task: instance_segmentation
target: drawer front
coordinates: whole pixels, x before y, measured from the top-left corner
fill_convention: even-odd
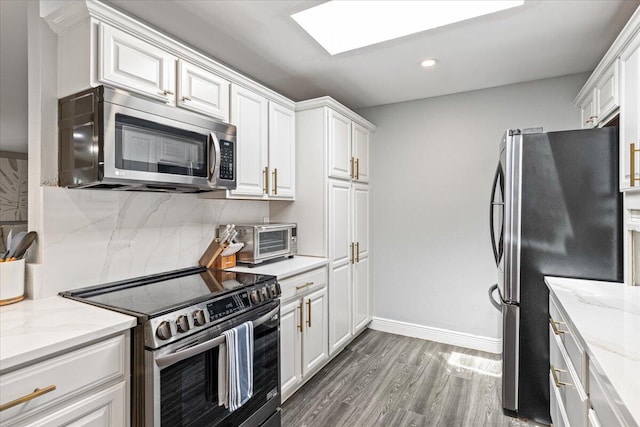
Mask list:
[[[599,422],[601,426],[623,426],[625,425],[618,415],[610,401],[606,393],[603,385],[595,372],[595,367],[594,369],[590,363],[589,372],[589,393],[590,403],[594,413],[594,418]]]
[[[553,378],[551,373],[549,373],[550,393],[550,413],[552,421],[554,427],[569,427],[566,412],[564,407],[559,393],[559,389],[555,386]]]
[[[55,386],[53,390],[27,401],[0,412],[0,421],[5,421],[15,417],[21,418],[41,409],[58,403],[64,399],[80,393],[85,390],[123,376],[127,372],[126,345],[125,335],[123,334],[112,338],[6,374],[0,377],[1,400],[0,404],[5,404],[33,393],[35,389],[42,389],[46,387]]]
[[[588,402],[587,396],[579,381],[562,343],[558,336],[553,334],[550,326],[550,366],[551,382],[550,387],[556,387],[559,397],[559,405],[564,406],[569,424],[573,427],[585,427],[587,422]]]
[[[319,289],[327,284],[327,271],[326,267],[321,267],[323,268],[313,270],[309,272],[303,273],[281,281],[280,282],[282,294],[281,299],[283,302],[292,297],[296,297],[309,291]]]
[[[559,337],[574,368],[577,374],[582,387],[586,390],[587,386],[587,358],[585,350],[578,342],[573,331],[558,310],[553,300],[550,300],[549,308],[550,314],[550,324],[553,330],[553,333]]]

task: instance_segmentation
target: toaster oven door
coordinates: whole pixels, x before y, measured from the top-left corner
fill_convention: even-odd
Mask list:
[[[279,257],[291,255],[291,227],[258,227],[255,231],[256,235],[254,241],[254,259],[258,262]]]

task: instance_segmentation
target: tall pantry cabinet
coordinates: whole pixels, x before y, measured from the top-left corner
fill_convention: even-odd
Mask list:
[[[369,218],[370,178],[369,159],[371,133],[376,129],[372,124],[329,97],[325,97],[296,103],[296,164],[298,168],[296,203],[270,202],[270,220],[275,221],[294,221],[298,223],[298,252],[303,255],[322,256],[330,259],[328,288],[329,312],[329,351],[331,355],[342,349],[348,342],[365,328],[371,319],[370,244],[370,223]]]

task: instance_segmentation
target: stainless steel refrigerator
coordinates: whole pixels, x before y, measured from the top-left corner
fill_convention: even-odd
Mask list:
[[[490,302],[503,314],[502,383],[502,405],[506,414],[549,424],[549,387],[548,292],[543,277],[549,275],[621,282],[623,278],[622,243],[622,197],[618,190],[618,127],[545,133],[509,130],[505,133],[500,148],[500,159],[493,184],[490,209],[491,240],[498,271],[498,283],[489,289]]]

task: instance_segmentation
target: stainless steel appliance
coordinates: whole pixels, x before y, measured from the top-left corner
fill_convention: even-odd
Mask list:
[[[60,99],[58,112],[59,134],[59,184],[64,187],[183,192],[196,192],[220,189],[234,189],[236,185],[236,127],[204,116],[104,86],[94,88]]]
[[[549,387],[548,292],[543,277],[549,275],[621,282],[623,278],[622,198],[618,190],[618,128],[608,128],[545,133],[507,130],[500,147],[500,159],[493,183],[490,210],[491,241],[498,271],[498,282],[489,289],[490,302],[503,314],[502,383],[502,403],[505,414],[530,419],[543,424],[549,424]]]
[[[132,426],[280,426],[279,298],[281,291],[275,277],[271,276],[193,268],[131,280],[64,292],[62,296],[135,316],[139,321],[132,334]],[[250,320],[254,326],[253,383],[254,396],[233,413],[218,404],[218,361],[220,344],[225,341],[222,332]]]
[[[242,248],[236,255],[237,262],[246,264],[255,265],[268,261],[292,257],[297,254],[297,225],[294,223],[276,223],[266,224],[248,224],[234,225],[238,234],[234,240],[245,245]],[[220,226],[219,232],[223,232],[226,226]]]

